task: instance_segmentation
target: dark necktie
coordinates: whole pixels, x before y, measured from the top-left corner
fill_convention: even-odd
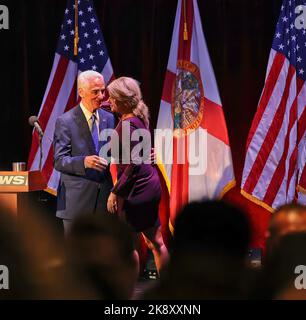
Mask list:
[[[95,147],[97,154],[99,151],[99,138],[97,126],[97,117],[95,113],[93,113],[91,117],[92,124],[91,131],[91,132]]]

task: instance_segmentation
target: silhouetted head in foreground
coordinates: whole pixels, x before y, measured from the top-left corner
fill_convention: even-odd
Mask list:
[[[261,275],[254,293],[254,298],[261,299],[290,299],[290,295],[294,299],[306,298],[305,290],[294,286],[297,284],[297,286],[304,285],[305,273],[300,280],[297,278],[301,270],[295,269],[299,266],[306,266],[306,253],[305,249],[306,245],[306,232],[294,232],[283,235],[273,247],[268,256],[264,266],[261,272]]]
[[[74,276],[74,270],[67,268],[65,264],[65,258],[64,253],[60,245],[60,241],[49,222],[44,216],[44,212],[32,207],[21,212],[19,216],[14,216],[10,210],[0,206],[0,265],[6,266],[9,272],[8,283],[9,289],[0,289],[0,299],[92,299],[97,297],[91,288],[85,283],[80,283],[78,279]]]
[[[182,250],[193,251],[201,250],[203,252],[217,254],[224,254],[236,258],[245,258],[247,253],[250,240],[250,229],[248,220],[245,214],[235,207],[220,201],[210,201],[206,202],[196,202],[186,205],[176,220],[173,244],[173,252],[174,254]]]
[[[306,232],[306,207],[298,204],[287,204],[280,207],[272,214],[266,236],[267,238],[267,255],[269,255],[273,249],[277,244],[282,237],[289,234],[300,232]]]
[[[102,298],[111,299],[127,299],[131,297],[137,277],[137,265],[135,260],[132,233],[129,226],[119,220],[117,216],[107,215],[87,215],[76,220],[67,239],[68,243],[68,255],[70,263],[80,271],[80,275],[84,276],[96,289]]]
[[[250,285],[249,272],[246,261],[250,237],[250,230],[248,221],[244,213],[232,206],[222,202],[212,201],[208,202],[197,202],[186,205],[176,220],[172,250],[168,267],[161,276],[160,283],[144,296],[149,299],[239,299],[248,297]]]

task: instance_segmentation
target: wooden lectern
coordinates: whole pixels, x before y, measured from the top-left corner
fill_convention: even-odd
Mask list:
[[[40,171],[0,171],[0,205],[3,206],[9,210],[15,215],[17,215],[20,209],[26,209],[28,206],[28,199],[26,196],[29,192],[42,190],[47,187],[46,181]]]

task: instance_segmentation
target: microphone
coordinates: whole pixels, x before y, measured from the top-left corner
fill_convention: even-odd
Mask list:
[[[39,121],[37,117],[36,116],[32,116],[28,118],[30,119],[28,120],[30,125],[35,127],[38,133],[41,137],[44,135],[43,131],[39,123]]]

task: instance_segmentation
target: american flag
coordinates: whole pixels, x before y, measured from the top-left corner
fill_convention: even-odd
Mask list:
[[[270,211],[277,208],[281,205],[295,200],[297,187],[301,174],[305,167],[305,155],[303,151],[305,147],[306,109],[306,88],[305,84],[306,70],[306,19],[302,19],[306,14],[306,0],[284,0],[282,4],[279,19],[277,24],[269,59],[265,84],[249,134],[247,142],[247,150],[242,180],[242,194]]]
[[[53,169],[53,149],[52,145],[55,123],[57,118],[62,114],[76,105],[78,101],[77,90],[77,76],[79,72],[91,69],[99,72],[103,74],[106,84],[113,78],[113,71],[101,30],[99,24],[93,5],[92,0],[78,0],[78,29],[79,33],[78,54],[74,57],[75,17],[75,11],[76,9],[74,0],[68,0],[65,12],[52,69],[42,103],[40,108],[38,117],[41,126],[44,131],[44,135],[42,143],[43,154],[42,165],[42,172],[48,182],[48,191],[55,193],[58,185],[59,177],[59,173]],[[28,161],[28,167],[30,171],[38,170],[39,166],[39,140],[36,131],[33,131],[32,138],[32,143]]]

